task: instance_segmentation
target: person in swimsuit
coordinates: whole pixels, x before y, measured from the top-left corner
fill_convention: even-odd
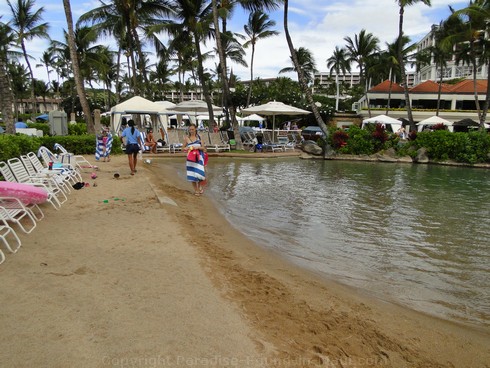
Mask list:
[[[146,135],[144,145],[150,147],[151,153],[157,153],[157,143],[154,138],[153,131],[153,129],[149,128]]]

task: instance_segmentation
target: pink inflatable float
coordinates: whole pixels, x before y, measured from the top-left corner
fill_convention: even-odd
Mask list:
[[[27,204],[37,204],[46,202],[48,198],[48,192],[43,188],[34,186],[29,184],[10,182],[0,181],[0,197],[14,197],[19,199],[22,203]]]

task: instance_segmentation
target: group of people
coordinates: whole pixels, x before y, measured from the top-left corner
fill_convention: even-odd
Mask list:
[[[207,150],[205,145],[198,133],[196,125],[191,124],[188,129],[188,133],[185,137],[184,145],[184,149],[187,153],[186,162],[186,179],[191,182],[194,190],[194,195],[199,196],[203,194],[206,183],[206,178],[205,167],[207,163]],[[154,139],[152,128],[148,130],[145,142],[142,141],[140,133],[136,127],[132,119],[127,122],[127,127],[122,130],[121,137],[125,146],[125,151],[128,156],[129,167],[131,171],[131,175],[135,175],[138,158],[138,154],[141,146],[146,145],[151,147],[151,152],[156,153],[156,142]]]

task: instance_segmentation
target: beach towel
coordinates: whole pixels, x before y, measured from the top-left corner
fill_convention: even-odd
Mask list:
[[[188,156],[186,162],[186,172],[187,180],[193,182],[201,182],[205,180],[204,157],[203,152],[197,149],[189,150]],[[201,146],[201,142],[199,139],[190,143],[187,147],[197,147]]]
[[[101,158],[109,157],[112,147],[113,137],[111,133],[108,133],[106,142],[104,144],[104,137],[100,135],[96,135],[96,145],[95,158],[97,161]],[[104,146],[105,148],[105,154],[104,151]]]

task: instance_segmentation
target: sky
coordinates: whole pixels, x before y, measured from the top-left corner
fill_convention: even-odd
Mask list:
[[[394,42],[398,33],[399,9],[395,0],[354,0],[340,1],[318,0],[289,0],[289,29],[295,48],[304,47],[312,51],[318,71],[327,71],[326,61],[332,54],[336,46],[343,47],[345,44],[344,37],[353,37],[364,29],[380,39],[380,47],[384,48],[385,42]],[[276,21],[275,29],[280,35],[258,41],[256,45],[254,64],[254,78],[276,78],[280,69],[291,66],[290,55],[283,28],[283,6],[280,9],[269,14],[270,18]],[[404,31],[415,43],[429,32],[432,24],[437,24],[450,14],[449,5],[456,9],[464,8],[470,1],[431,0],[431,8],[421,3],[406,8],[404,15]],[[35,0],[35,8],[44,7],[43,19],[50,24],[49,33],[52,39],[63,40],[63,30],[67,27],[62,0]],[[71,0],[74,22],[82,14],[101,5],[98,0]],[[229,23],[232,32],[244,34],[243,26],[247,21],[248,15],[237,9]],[[49,45],[49,41],[36,39],[27,44],[28,53],[38,60]],[[250,80],[250,69],[236,64],[231,64],[234,73],[242,80]],[[0,0],[0,13],[3,23],[11,19],[11,13],[6,0]],[[47,81],[46,71],[42,68],[36,68],[34,72],[36,78]],[[250,64],[250,49],[246,49],[246,61]],[[296,79],[294,72],[282,75]],[[213,46],[209,40],[206,46],[210,50]],[[210,63],[217,63],[216,59]]]

